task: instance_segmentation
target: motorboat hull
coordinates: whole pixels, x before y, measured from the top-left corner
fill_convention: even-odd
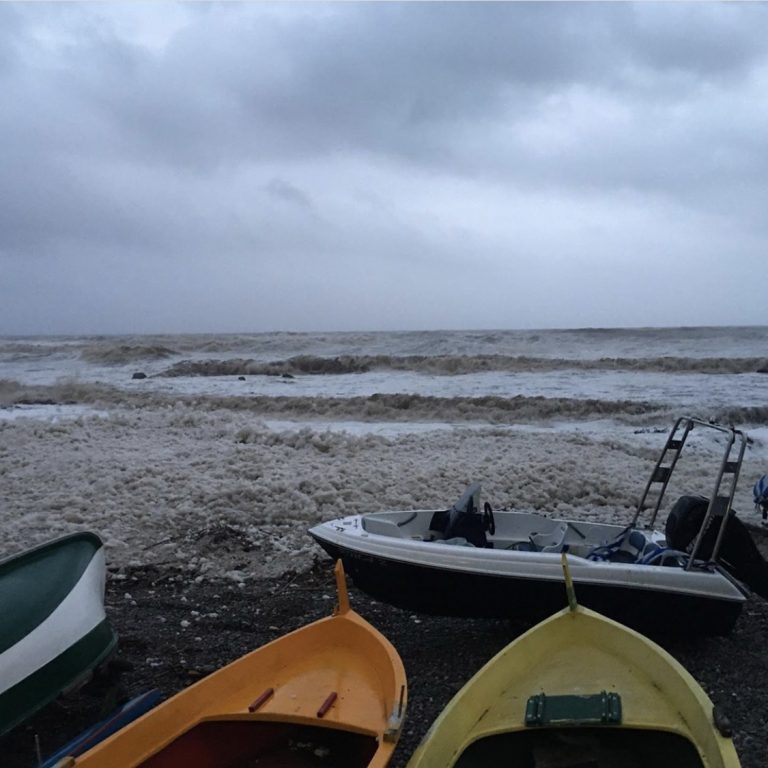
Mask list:
[[[582,604],[647,634],[671,634],[681,631],[712,635],[727,634],[734,626],[749,592],[721,568],[711,565],[688,570],[682,567],[592,560],[590,554],[601,541],[615,539],[628,529],[612,525],[552,520],[536,514],[507,511],[496,512],[496,532],[486,548],[430,540],[429,527],[435,511],[419,510],[350,516],[315,526],[309,532],[333,559],[341,559],[356,586],[373,597],[406,610],[427,614],[467,617],[506,618],[525,622],[540,621],[562,606],[563,580],[559,551],[567,550]],[[548,551],[522,551],[515,549],[534,529],[543,530],[547,526],[566,532],[560,546]],[[661,534],[638,531],[636,535],[649,546],[665,551]]]
[[[503,618],[533,622],[543,620],[561,607],[564,586],[562,580],[546,580],[533,577],[507,576],[426,566],[418,563],[386,559],[325,542],[318,542],[333,559],[341,559],[356,587],[376,599],[402,609],[425,614],[471,618]],[[744,600],[692,595],[668,590],[646,589],[638,585],[616,584],[592,584],[577,580],[580,603],[639,631],[656,636],[689,631],[709,635],[726,635],[732,630],[742,610]]]

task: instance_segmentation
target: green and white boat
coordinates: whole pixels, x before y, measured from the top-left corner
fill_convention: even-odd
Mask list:
[[[108,659],[116,646],[117,638],[105,614],[104,601],[106,571],[103,543],[97,535],[86,531],[66,536],[0,560],[0,714],[0,734],[7,732],[63,693],[76,689],[90,678],[94,670]]]

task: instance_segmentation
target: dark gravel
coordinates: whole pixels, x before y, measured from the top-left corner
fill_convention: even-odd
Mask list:
[[[242,588],[229,582],[194,582],[176,571],[143,568],[110,575],[107,591],[108,612],[121,638],[117,662],[130,667],[118,676],[101,676],[79,692],[57,702],[0,741],[0,764],[5,768],[26,768],[36,765],[35,735],[45,756],[93,722],[121,696],[134,695],[157,686],[168,696],[239,656],[298,627],[330,614],[336,599],[331,562],[301,576],[287,576],[277,581],[250,582]],[[403,735],[391,765],[395,768],[404,766],[423,734],[450,698],[484,663],[527,627],[500,620],[470,620],[417,616],[374,601],[350,587],[352,607],[386,635],[402,655],[408,677],[409,707]],[[743,768],[764,768],[768,762],[768,698],[768,660],[764,643],[768,635],[768,603],[755,596],[748,604],[731,635],[724,638],[694,638],[663,641],[663,646],[682,662],[730,718],[735,731],[735,743]]]

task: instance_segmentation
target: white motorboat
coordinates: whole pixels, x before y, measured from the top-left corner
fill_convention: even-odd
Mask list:
[[[488,502],[481,504],[479,483],[473,483],[450,509],[390,511],[356,515],[325,522],[308,532],[334,558],[341,558],[355,585],[375,598],[409,610],[438,615],[515,618],[535,622],[555,612],[562,603],[563,579],[560,555],[566,551],[582,604],[646,633],[698,632],[721,635],[730,631],[750,593],[747,585],[768,597],[768,566],[731,508],[746,443],[742,431],[683,416],[674,424],[631,521],[627,526],[551,518],[534,512],[493,510]],[[717,430],[725,439],[725,450],[711,497],[683,496],[672,506],[664,530],[658,530],[655,524],[670,477],[693,427]]]

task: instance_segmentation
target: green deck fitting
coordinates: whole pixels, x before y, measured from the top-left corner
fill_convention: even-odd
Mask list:
[[[597,694],[585,695],[570,695],[548,696],[543,693],[531,696],[526,704],[525,721],[526,726],[562,725],[593,725],[600,724],[607,725],[620,724],[622,719],[621,696],[617,693],[609,693],[604,690]]]

